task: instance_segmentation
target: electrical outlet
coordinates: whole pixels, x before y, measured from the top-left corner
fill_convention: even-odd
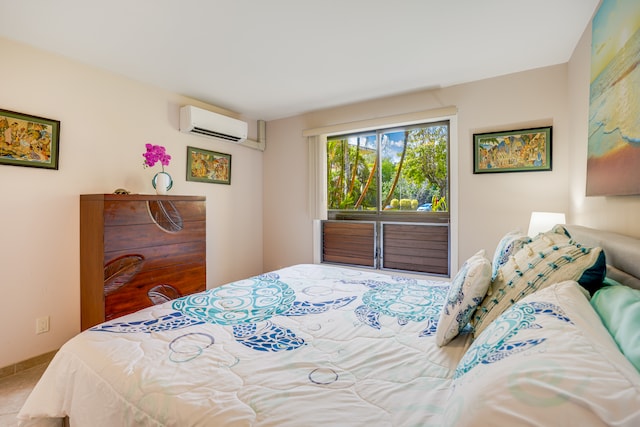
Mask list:
[[[40,334],[45,333],[49,331],[49,316],[44,316],[46,317],[37,318],[36,321],[36,334]]]

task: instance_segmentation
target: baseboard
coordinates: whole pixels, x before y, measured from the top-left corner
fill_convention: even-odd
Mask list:
[[[6,377],[16,374],[20,372],[34,367],[43,364],[48,364],[53,358],[57,352],[56,350],[50,352],[19,362],[15,364],[0,368],[0,379]]]

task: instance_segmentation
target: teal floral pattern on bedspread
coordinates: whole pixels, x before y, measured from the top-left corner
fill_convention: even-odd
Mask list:
[[[371,289],[362,295],[362,304],[356,308],[356,315],[360,321],[375,329],[381,329],[380,315],[395,317],[399,325],[406,325],[409,321],[424,322],[425,328],[418,336],[433,336],[436,332],[437,324],[450,286],[441,286],[427,285],[410,278],[393,277],[395,282],[385,282],[369,281],[361,283]]]
[[[199,294],[183,297],[173,302],[172,306],[187,316],[193,317],[209,323],[231,326],[236,340],[246,346],[260,351],[271,351],[292,350],[304,345],[304,341],[289,329],[278,325],[269,320],[276,316],[299,316],[322,313],[330,309],[343,307],[355,300],[355,296],[313,303],[306,301],[296,301],[295,291],[288,285],[280,281],[278,275],[263,275],[252,279],[236,282]],[[267,321],[265,325],[258,327],[258,323]]]
[[[454,375],[454,379],[460,378],[479,364],[491,364],[540,344],[547,339],[543,337],[537,338],[522,340],[517,339],[518,332],[525,329],[543,329],[540,325],[536,323],[537,316],[542,315],[553,317],[560,321],[572,323],[560,307],[554,304],[543,302],[530,302],[528,303],[517,303],[497,318],[474,342],[458,365]]]
[[[295,291],[288,285],[280,280],[277,274],[269,273],[233,283],[214,289],[174,300],[171,305],[176,312],[153,320],[128,322],[112,322],[97,326],[90,330],[123,333],[156,332],[166,330],[178,329],[200,324],[208,323],[231,327],[236,341],[254,350],[275,352],[285,350],[292,350],[302,346],[306,343],[292,331],[269,320],[276,316],[298,316],[322,313],[330,309],[340,308],[349,304],[358,297],[352,296],[319,302],[297,301]]]
[[[447,295],[448,285],[419,282],[415,279],[391,276],[388,281],[364,280],[338,280],[343,285],[361,285],[368,289],[361,295],[353,295],[319,301],[298,300],[296,290],[282,281],[277,273],[268,273],[174,300],[170,306],[175,312],[152,320],[124,322],[120,321],[107,323],[94,327],[93,331],[121,333],[149,333],[179,329],[209,323],[231,328],[235,341],[254,350],[270,352],[293,350],[304,345],[306,341],[289,328],[278,324],[278,316],[290,317],[320,314],[332,309],[339,309],[347,306],[360,297],[362,301],[353,311],[359,322],[375,329],[381,329],[380,316],[396,317],[398,325],[403,326],[410,322],[423,322],[425,326],[419,337],[435,335],[439,315]],[[354,286],[354,290],[358,289],[362,292],[362,287]]]
[[[188,316],[210,323],[225,325],[237,325],[260,322],[285,313],[292,307],[296,297],[294,290],[286,284],[278,280],[264,276],[248,280],[233,283],[201,293],[187,296],[178,299],[173,302],[172,307]]]

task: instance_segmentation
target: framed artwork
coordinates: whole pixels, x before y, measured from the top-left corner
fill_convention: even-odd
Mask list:
[[[60,127],[60,121],[0,109],[0,164],[54,169],[58,170],[59,137]]]
[[[640,32],[637,27],[640,22],[640,2],[636,0],[603,0],[592,22],[591,64],[586,179],[586,196],[640,195],[640,189],[640,83],[640,67],[636,67],[640,61]]]
[[[552,167],[552,127],[544,127],[487,133],[473,134],[474,174],[485,173],[510,172],[543,171],[550,171]]]
[[[231,179],[231,155],[202,149],[193,147],[187,147],[187,173],[186,180],[200,182],[225,184],[230,185]]]

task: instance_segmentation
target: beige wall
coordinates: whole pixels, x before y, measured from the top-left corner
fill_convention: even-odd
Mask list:
[[[451,200],[451,207],[457,203],[459,239],[451,245],[461,263],[482,247],[492,253],[498,240],[507,231],[517,228],[526,231],[531,210],[568,212],[569,204],[569,130],[567,88],[567,65],[565,64],[447,88],[408,94],[310,113],[269,123],[269,146],[265,153],[264,216],[264,242],[265,246],[264,265],[267,270],[298,262],[312,262],[312,220],[307,207],[307,144],[302,135],[303,130],[336,124],[450,106],[458,107],[457,140],[450,141],[457,151],[458,200]],[[539,172],[473,175],[473,133],[542,126],[553,125],[553,171]]]
[[[591,26],[589,26],[580,40],[569,63],[569,77],[568,81],[570,122],[570,173],[570,208],[572,220],[577,224],[604,229],[633,236],[640,237],[640,196],[585,197],[588,126],[589,102]]]
[[[61,124],[59,171],[0,165],[0,290],[2,297],[0,316],[0,368],[58,348],[79,330],[79,194],[108,193],[120,187],[139,193],[152,193],[151,179],[160,166],[146,170],[142,168],[144,144],[148,142],[164,145],[173,158],[167,169],[174,179],[173,194],[203,195],[207,197],[207,283],[209,287],[262,272],[262,152],[225,142],[184,134],[178,131],[178,110],[181,105],[194,102],[176,94],[170,93],[0,38],[0,50],[3,54],[0,70],[0,108],[60,120]],[[186,145],[232,154],[232,177],[230,186],[185,181]],[[51,332],[35,336],[35,318],[50,315]],[[255,137],[255,123],[250,122],[250,136]]]
[[[79,330],[78,194],[111,192],[120,186],[139,193],[151,193],[150,179],[155,171],[143,170],[141,155],[145,141],[165,145],[174,159],[168,169],[175,181],[174,194],[207,195],[208,287],[291,264],[312,262],[312,226],[307,201],[308,178],[307,149],[302,130],[453,105],[458,108],[456,150],[458,190],[459,239],[452,243],[460,264],[481,247],[491,252],[504,232],[516,228],[526,230],[531,210],[566,211],[571,222],[640,236],[640,197],[585,197],[586,155],[591,30],[589,26],[580,41],[569,63],[437,90],[423,91],[305,114],[267,123],[267,149],[264,153],[223,142],[178,133],[178,107],[190,100],[0,38],[3,63],[0,73],[1,108],[62,120],[60,170],[55,171],[0,165],[0,225],[0,290],[4,298],[0,317],[0,367],[56,349]],[[472,175],[472,133],[545,125],[553,125],[553,171],[542,172]],[[232,154],[232,186],[185,182],[185,146],[189,145]],[[34,335],[36,317],[51,315],[51,333]]]

